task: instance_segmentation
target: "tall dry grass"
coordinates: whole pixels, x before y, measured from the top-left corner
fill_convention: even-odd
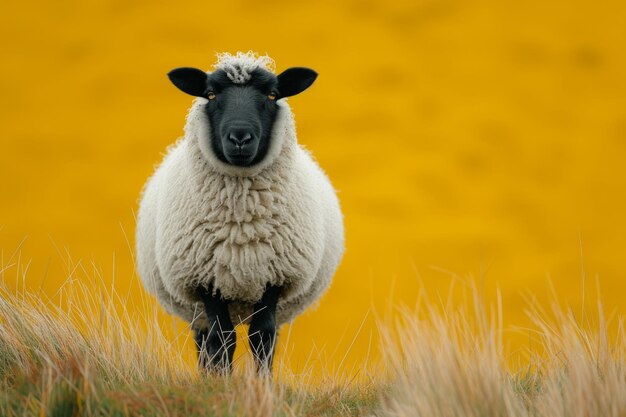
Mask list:
[[[511,371],[507,362],[508,355],[504,350],[500,297],[492,307],[486,304],[476,286],[470,283],[467,290],[470,296],[460,304],[440,305],[426,300],[415,310],[404,310],[395,327],[383,327],[382,340],[391,376],[394,381],[388,394],[383,397],[381,415],[392,416],[541,417],[559,417],[626,416],[626,342],[622,317],[607,322],[600,302],[594,314],[583,311],[575,312],[558,304],[556,294],[547,310],[536,299],[529,297],[528,314],[534,324],[533,328],[523,330],[531,332],[533,341],[527,353],[528,363]]]
[[[100,281],[86,278],[87,273],[79,263],[73,266],[70,276],[51,299],[42,292],[27,290],[20,269],[9,280],[8,271],[15,270],[15,262],[0,268],[0,416],[205,416],[224,416],[362,415],[375,407],[376,392],[370,388],[330,377],[325,381],[313,381],[311,374],[292,374],[280,359],[275,366],[279,375],[273,380],[256,376],[249,362],[239,360],[234,377],[229,378],[209,376],[199,372],[189,357],[194,348],[187,328],[180,332],[187,340],[182,349],[169,332],[159,326],[163,321],[157,306],[147,295],[140,297],[143,307],[129,306],[130,297],[119,294]]]
[[[7,285],[6,273],[10,265],[0,269],[0,415],[5,416],[242,416],[363,416],[532,416],[541,417],[626,416],[626,342],[621,318],[606,319],[599,303],[595,312],[583,310],[575,312],[554,302],[547,307],[529,297],[528,312],[533,321],[532,340],[525,365],[511,370],[504,342],[501,301],[497,295],[492,306],[471,281],[464,290],[465,296],[443,304],[422,296],[415,309],[402,309],[394,323],[379,319],[383,361],[359,372],[367,377],[357,378],[339,369],[336,375],[328,375],[324,381],[313,381],[310,375],[293,375],[279,357],[275,379],[257,378],[244,361],[239,363],[232,378],[202,376],[189,362],[190,349],[181,349],[159,325],[158,312],[148,301],[143,309],[128,308],[128,298],[72,275],[51,300],[39,292],[28,291],[18,282]]]
[[[385,403],[386,414],[397,416],[523,416],[525,408],[503,363],[502,334],[501,318],[497,310],[489,314],[475,291],[473,300],[457,305],[451,304],[439,309],[436,303],[426,300],[419,303],[416,311],[404,310],[396,326],[391,328],[382,327],[383,343],[388,365],[395,381]]]

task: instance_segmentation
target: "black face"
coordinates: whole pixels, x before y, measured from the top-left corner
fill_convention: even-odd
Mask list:
[[[196,96],[207,98],[208,102],[203,109],[209,120],[212,132],[212,148],[217,158],[226,163],[237,166],[246,167],[254,165],[262,161],[266,155],[270,145],[272,129],[279,110],[276,100],[300,93],[310,86],[318,75],[315,71],[305,68],[294,67],[287,70],[277,76],[263,69],[257,69],[251,74],[251,78],[246,84],[236,84],[231,81],[224,70],[218,70],[210,74],[194,68],[178,68],[168,74],[171,81],[184,92]]]
[[[223,70],[216,71],[208,77],[207,86],[207,97],[209,101],[205,107],[205,112],[212,127],[212,146],[217,157],[224,162],[239,166],[249,166],[260,162],[265,156],[269,147],[269,141],[272,129],[278,110],[276,102],[278,84],[277,77],[266,71],[257,69],[252,75],[251,80],[245,84],[233,84]]]

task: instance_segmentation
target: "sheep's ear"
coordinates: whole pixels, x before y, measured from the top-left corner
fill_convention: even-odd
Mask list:
[[[170,80],[177,88],[186,93],[193,96],[204,96],[207,86],[207,81],[208,75],[200,69],[187,67],[175,68],[167,74]]]
[[[318,75],[315,71],[309,68],[301,67],[293,67],[284,71],[277,76],[278,82],[278,91],[281,98],[292,96],[300,93],[312,85]]]

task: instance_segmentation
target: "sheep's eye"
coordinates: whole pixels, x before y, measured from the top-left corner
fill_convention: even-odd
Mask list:
[[[267,98],[270,100],[275,100],[276,98],[276,94],[274,92],[267,94]]]
[[[216,94],[213,92],[208,92],[207,97],[210,100],[214,100],[216,98]]]

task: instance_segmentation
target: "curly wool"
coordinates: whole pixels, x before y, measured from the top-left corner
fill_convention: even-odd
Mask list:
[[[281,286],[283,290],[277,306],[277,324],[291,320],[319,298],[328,287],[344,252],[343,223],[338,201],[329,180],[308,152],[297,143],[293,117],[286,100],[281,100],[267,155],[262,162],[251,167],[241,168],[224,163],[215,156],[210,145],[210,128],[208,120],[203,114],[204,101],[196,99],[190,110],[185,128],[185,136],[170,148],[162,163],[145,186],[139,209],[137,231],[137,255],[139,272],[146,288],[156,294],[163,307],[201,329],[207,325],[202,306],[196,295],[196,288],[213,286],[229,303],[231,317],[235,323],[247,323],[253,312],[253,304],[259,300],[268,284]]]
[[[224,70],[231,81],[236,84],[244,84],[250,81],[252,73],[255,69],[260,68],[273,73],[275,66],[273,59],[268,56],[261,56],[251,51],[246,53],[238,52],[234,55],[227,53],[221,53],[217,54],[217,62],[214,66],[214,70]]]

